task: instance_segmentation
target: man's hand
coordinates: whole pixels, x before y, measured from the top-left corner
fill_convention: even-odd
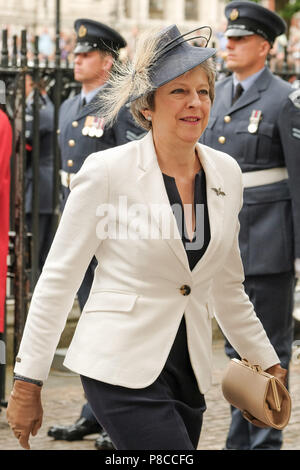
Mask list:
[[[13,388],[8,402],[7,415],[7,420],[17,439],[18,439],[21,446],[26,449],[30,449],[29,440],[30,434],[35,436],[42,423],[43,411],[41,403],[41,387],[37,385],[19,380],[15,380]]]

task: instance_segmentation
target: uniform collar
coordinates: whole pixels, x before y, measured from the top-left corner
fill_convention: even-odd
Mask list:
[[[247,91],[253,84],[264,71],[265,71],[266,67],[263,67],[263,68],[254,74],[248,77],[244,80],[242,81],[238,81],[235,74],[233,74],[233,80],[234,90],[239,82],[240,83],[245,91]]]
[[[82,89],[81,92],[81,102],[84,97],[85,99],[87,104],[89,104],[103,87],[105,85],[101,85],[101,86],[87,93],[84,93]]]

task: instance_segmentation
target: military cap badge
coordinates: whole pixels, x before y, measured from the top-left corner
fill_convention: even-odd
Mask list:
[[[80,38],[86,36],[87,32],[87,28],[82,24],[79,29],[78,31],[78,35]]]
[[[234,8],[231,12],[229,17],[231,21],[233,21],[237,20],[239,16],[239,13],[238,9]]]

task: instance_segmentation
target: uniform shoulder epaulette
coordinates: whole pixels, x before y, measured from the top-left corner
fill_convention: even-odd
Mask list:
[[[300,110],[300,89],[296,89],[291,93],[289,95],[289,99],[291,100],[295,107],[299,108]]]

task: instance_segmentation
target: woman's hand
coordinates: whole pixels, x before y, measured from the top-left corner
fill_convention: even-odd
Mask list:
[[[287,373],[288,371],[280,366],[280,364],[277,364],[267,369],[266,370],[267,373],[274,376],[279,379],[284,386],[288,385],[287,384]]]
[[[35,436],[42,423],[43,411],[41,403],[41,387],[37,385],[19,380],[15,380],[13,388],[8,402],[7,415],[7,420],[17,439],[18,439],[21,446],[26,449],[30,449],[29,440],[30,433]]]

